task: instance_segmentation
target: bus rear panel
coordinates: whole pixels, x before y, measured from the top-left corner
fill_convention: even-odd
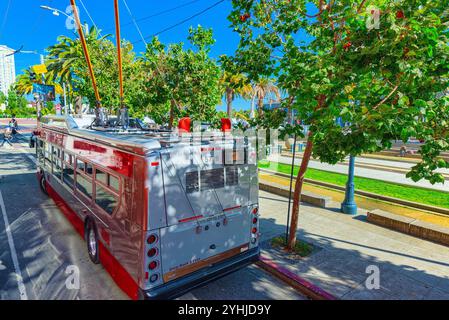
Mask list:
[[[148,199],[148,227],[145,251],[145,280],[143,293],[146,298],[151,298],[156,296],[169,297],[174,294],[178,295],[208,281],[222,276],[257,260],[259,253],[258,244],[259,238],[258,184],[255,154],[247,145],[239,150],[235,149],[235,144],[222,143],[210,145],[179,145],[163,151],[152,153],[148,159],[148,177],[147,181]]]

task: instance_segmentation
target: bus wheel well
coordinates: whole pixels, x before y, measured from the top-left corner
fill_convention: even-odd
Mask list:
[[[94,219],[90,218],[91,217],[86,217],[84,226],[85,242],[86,240],[87,250],[90,258],[92,262],[96,264],[100,263],[99,254],[99,245],[97,229]]]
[[[89,223],[92,222],[95,227],[95,223],[93,219],[89,216],[87,216],[84,221],[84,237],[86,241],[87,239],[87,231]]]

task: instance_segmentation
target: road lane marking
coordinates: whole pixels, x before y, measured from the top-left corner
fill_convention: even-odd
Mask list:
[[[8,242],[10,249],[17,280],[20,297],[21,300],[28,300],[28,298],[25,285],[24,284],[22,275],[18,260],[16,251],[9,223],[3,198],[1,190],[0,191],[0,206],[2,213],[4,221],[6,234],[7,234]]]

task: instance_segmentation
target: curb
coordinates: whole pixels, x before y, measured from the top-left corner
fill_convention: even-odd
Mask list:
[[[300,201],[311,204],[318,207],[325,208],[329,207],[332,198],[327,196],[323,196],[306,191],[303,191],[301,195]],[[288,198],[289,196],[289,188],[278,184],[274,183],[259,182],[259,189],[264,191]],[[293,189],[292,192],[293,195]]]
[[[416,219],[402,216],[376,209],[377,210],[367,211],[367,221],[376,225],[397,231],[406,234],[425,240],[432,241],[432,242],[448,246],[449,244],[449,228],[426,222]]]
[[[259,260],[256,264],[263,269],[292,287],[297,291],[311,299],[316,300],[337,300],[339,299],[322,289],[314,285],[308,281],[300,277],[296,274],[281,266],[277,264],[270,259],[261,255]]]

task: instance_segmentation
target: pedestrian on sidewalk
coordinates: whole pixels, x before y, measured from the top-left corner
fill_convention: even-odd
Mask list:
[[[3,135],[3,139],[0,145],[0,147],[4,147],[3,146],[6,141],[11,147],[12,145],[11,141],[12,135],[12,130],[9,126],[5,128]]]
[[[16,140],[16,136],[18,133],[18,123],[16,119],[15,120],[15,116],[13,113],[12,118],[11,120],[10,120],[8,125],[11,129],[12,136],[11,141],[15,141]]]

